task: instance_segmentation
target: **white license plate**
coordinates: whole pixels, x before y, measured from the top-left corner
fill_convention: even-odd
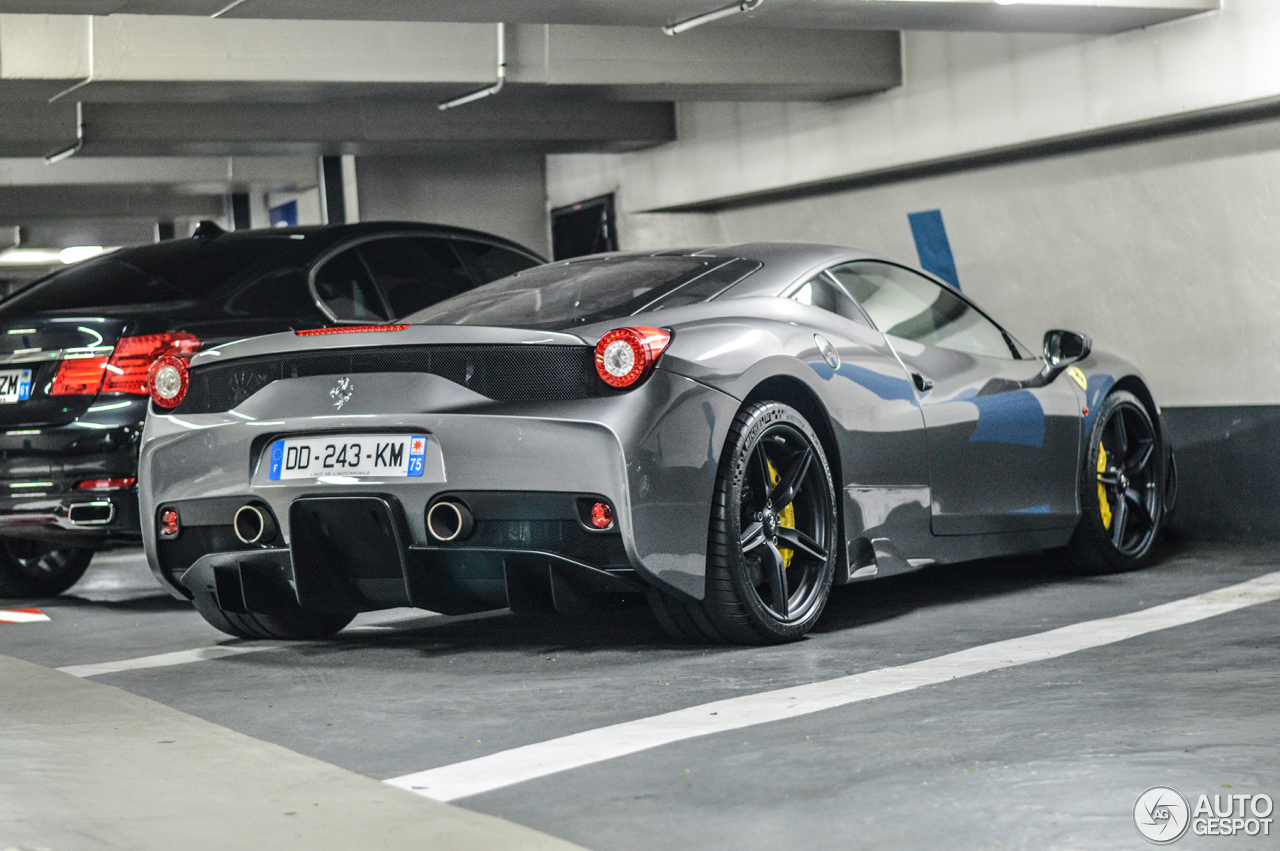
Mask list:
[[[428,439],[423,435],[333,435],[323,437],[277,439],[270,447],[269,480],[276,481],[298,479],[314,479],[333,476],[352,477],[419,477],[423,475]]]
[[[32,370],[28,369],[6,370],[0,371],[0,404],[10,404],[27,400],[31,394],[32,376]]]

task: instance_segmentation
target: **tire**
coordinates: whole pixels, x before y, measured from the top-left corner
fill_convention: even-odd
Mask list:
[[[317,640],[331,637],[350,623],[356,613],[333,613],[312,611],[297,607],[275,611],[270,614],[229,612],[218,607],[216,600],[207,594],[198,594],[193,601],[198,612],[214,628],[238,638],[257,640]]]
[[[659,593],[650,602],[660,623],[675,636],[698,642],[723,641],[738,644],[773,644],[799,640],[816,624],[830,594],[836,560],[838,531],[836,498],[830,468],[816,432],[798,411],[779,402],[759,402],[746,405],[737,415],[729,431],[716,480],[709,526],[706,598],[701,604],[685,603]]]
[[[1079,479],[1082,518],[1064,552],[1067,569],[1078,574],[1097,575],[1134,570],[1144,564],[1162,528],[1168,494],[1165,476],[1166,458],[1164,446],[1147,410],[1133,393],[1116,390],[1103,401],[1091,433]]]
[[[0,539],[0,597],[21,598],[40,598],[57,596],[71,587],[83,576],[93,557],[95,550],[88,548],[68,547],[41,541],[21,539]]]

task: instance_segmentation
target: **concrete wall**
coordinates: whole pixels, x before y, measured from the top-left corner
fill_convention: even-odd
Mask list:
[[[1280,4],[1270,0],[1236,0],[1218,14],[1114,37],[907,34],[906,85],[893,93],[832,105],[681,105],[679,142],[657,150],[612,157],[552,157],[547,192],[557,205],[609,191],[617,192],[619,241],[627,248],[775,239],[851,244],[917,263],[908,213],[941,209],[964,288],[1035,350],[1045,329],[1064,326],[1091,334],[1097,346],[1129,358],[1143,369],[1168,415],[1169,437],[1184,457],[1181,502],[1174,525],[1193,536],[1280,539],[1280,457],[1274,439],[1280,416],[1280,204],[1280,121],[1246,124],[919,178],[903,176],[863,188],[770,202],[741,201],[745,194],[945,159],[1200,109],[1220,108],[1280,94],[1280,68],[1273,45],[1280,40]],[[644,212],[694,203],[717,213]]]
[[[356,164],[360,215],[362,221],[389,220],[422,221],[468,227],[493,233],[516,241],[543,255],[549,254],[544,158],[536,154],[477,154],[473,156],[405,157],[359,157]]]
[[[1023,35],[912,32],[904,34],[904,86],[881,94],[826,103],[685,103],[679,107],[679,143],[628,155],[551,157],[549,165],[551,200],[555,207],[600,194],[603,186],[620,183],[628,187],[626,211],[650,210],[1011,145],[1201,109],[1280,95],[1280,64],[1274,60],[1280,31],[1280,4],[1272,0],[1231,0],[1222,11],[1115,36]]]

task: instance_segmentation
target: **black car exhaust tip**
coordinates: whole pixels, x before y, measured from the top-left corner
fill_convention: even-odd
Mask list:
[[[236,536],[242,543],[249,544],[265,543],[274,539],[277,532],[276,522],[269,512],[251,504],[246,504],[237,510],[234,519],[234,531]]]
[[[432,537],[441,542],[447,542],[469,538],[474,528],[474,518],[467,506],[459,502],[447,499],[438,501],[427,510],[426,519],[427,530]]]

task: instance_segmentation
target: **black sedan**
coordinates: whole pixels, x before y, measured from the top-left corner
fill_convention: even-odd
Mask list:
[[[392,321],[477,286],[544,262],[537,254],[511,241],[466,229],[408,223],[379,222],[340,226],[304,227],[228,233],[204,223],[193,238],[121,250],[58,271],[0,302],[0,569],[0,597],[48,596],[64,591],[83,574],[95,550],[116,541],[138,541],[137,454],[147,406],[147,372],[164,355],[187,356],[206,347],[265,333]]]

